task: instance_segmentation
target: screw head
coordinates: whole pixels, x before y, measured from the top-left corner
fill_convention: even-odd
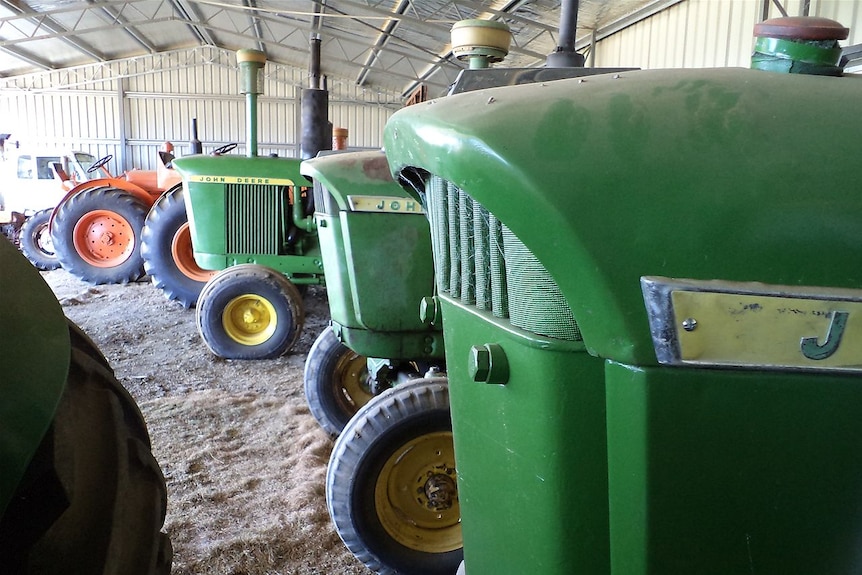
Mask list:
[[[684,330],[690,332],[694,331],[697,327],[697,320],[694,318],[687,318],[682,322],[682,326]]]

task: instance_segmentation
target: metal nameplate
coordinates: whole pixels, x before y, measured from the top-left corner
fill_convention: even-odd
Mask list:
[[[219,175],[193,175],[188,177],[188,181],[199,183],[228,184],[267,185],[290,186],[294,186],[294,181],[283,178],[257,177],[241,176]]]
[[[351,211],[364,212],[410,213],[421,214],[425,214],[421,204],[415,200],[388,196],[347,196],[348,203]]]
[[[657,358],[661,364],[671,365],[728,366],[769,368],[862,371],[862,290],[789,286],[715,281],[679,280],[657,277],[643,277],[641,282]]]

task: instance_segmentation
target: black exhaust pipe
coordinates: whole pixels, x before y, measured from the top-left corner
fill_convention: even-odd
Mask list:
[[[202,154],[203,152],[202,144],[199,138],[198,132],[197,119],[193,117],[192,122],[192,138],[190,142],[190,153],[194,155],[195,154]]]
[[[583,67],[585,62],[585,57],[575,51],[575,43],[577,27],[579,0],[564,0],[561,4],[561,12],[559,30],[559,44],[552,53],[547,56],[546,67],[551,68],[560,68]]]
[[[309,73],[309,88],[301,90],[301,130],[302,134],[300,155],[302,160],[316,157],[321,150],[331,149],[331,126],[328,120],[328,92],[325,87],[321,87],[320,38],[313,36],[311,42]]]

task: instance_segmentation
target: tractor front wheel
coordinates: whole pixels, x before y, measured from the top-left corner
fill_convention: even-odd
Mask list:
[[[326,487],[327,507],[340,537],[356,558],[377,573],[409,573],[419,575],[453,574],[463,558],[463,550],[448,391],[445,378],[422,378],[391,388],[373,399],[356,413],[336,441],[327,470]]]
[[[71,197],[60,206],[56,213],[52,229],[52,240],[62,267],[80,279],[95,284],[126,283],[140,279],[144,275],[143,262],[140,252],[140,237],[147,211],[147,206],[129,193],[110,188],[98,188],[85,191]]]
[[[304,313],[301,296],[295,285],[279,272],[256,264],[240,264],[226,269],[216,274],[205,286],[199,296],[196,315],[198,328],[205,343],[215,355],[228,359],[271,359],[287,353],[297,341],[304,322]]]
[[[309,409],[322,428],[332,436],[337,436],[355,413],[373,397],[368,381],[367,358],[356,353],[341,342],[331,328],[327,327],[318,337],[310,349],[306,360],[304,372],[304,390]]]
[[[21,228],[19,236],[19,245],[22,252],[37,269],[44,271],[58,269],[60,263],[55,252],[49,230],[49,223],[52,210],[48,209],[37,212],[27,218]]]
[[[178,301],[186,308],[195,306],[202,290],[206,283],[216,273],[199,267],[194,258],[189,225],[183,197],[183,185],[179,184],[161,196],[149,211],[141,235],[142,239],[141,252],[146,273],[150,275],[153,284],[165,294],[169,299]]]

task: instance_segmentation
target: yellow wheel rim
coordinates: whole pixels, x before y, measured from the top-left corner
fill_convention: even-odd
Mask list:
[[[417,551],[428,553],[442,553],[459,549],[462,545],[460,518],[460,507],[458,498],[453,443],[451,430],[427,434],[411,440],[391,455],[384,465],[375,485],[375,508],[382,525],[388,534],[400,544]]]
[[[366,384],[367,374],[367,360],[365,356],[349,353],[339,358],[335,368],[336,376],[333,380],[335,396],[340,406],[345,413],[355,413],[363,406],[371,400],[374,396],[369,390]]]
[[[258,345],[267,341],[275,332],[277,325],[277,313],[271,302],[256,294],[243,294],[232,299],[226,306],[222,317],[222,321],[225,332],[229,337],[238,343],[249,346]]]

